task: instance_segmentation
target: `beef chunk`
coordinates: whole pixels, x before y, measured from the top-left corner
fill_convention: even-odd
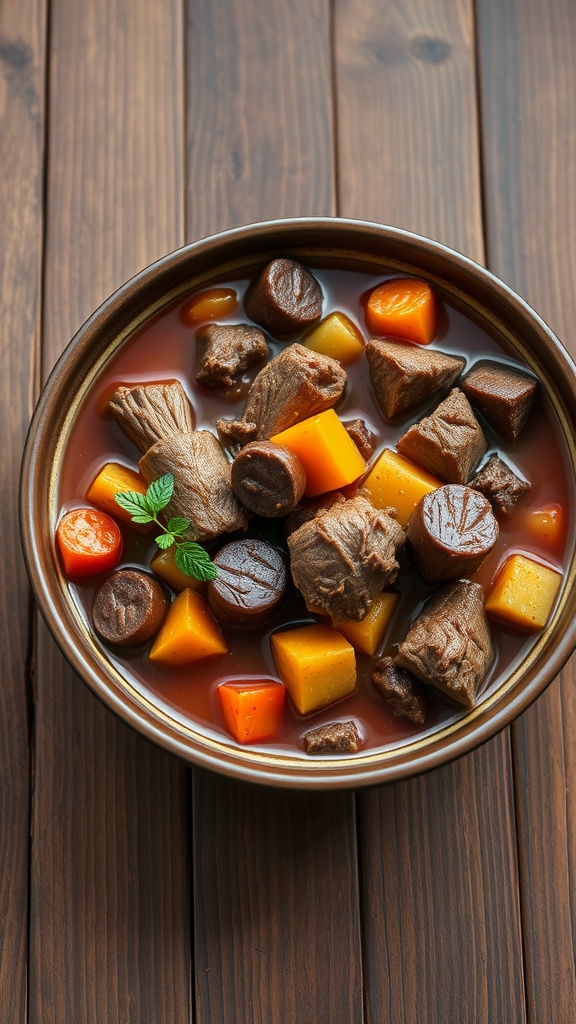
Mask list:
[[[354,753],[358,751],[361,745],[361,738],[355,723],[351,721],[330,723],[307,732],[303,737],[305,750],[308,754],[327,753]]]
[[[530,484],[516,475],[508,465],[496,454],[492,454],[474,477],[470,480],[470,487],[480,491],[492,505],[497,516],[501,518],[506,518],[510,516],[520,498],[530,490]]]
[[[217,427],[224,445],[236,451],[252,440],[264,440],[306,418],[331,407],[342,396],[346,383],[346,373],[335,359],[314,352],[296,343],[286,348],[259,372],[250,389],[242,418],[236,421],[218,420]]]
[[[370,340],[366,347],[372,386],[377,402],[384,416],[390,419],[417,409],[422,403],[443,389],[447,390],[463,370],[465,363],[464,359],[412,344],[382,340]]]
[[[291,558],[291,570],[296,587],[300,590],[309,611],[330,616],[334,622],[363,619],[377,594],[396,579],[398,571],[397,550],[404,540],[404,532],[397,522],[385,511],[375,509],[365,497],[359,496],[320,510],[313,519],[300,526],[288,539]]]
[[[235,378],[250,367],[265,359],[268,354],[268,348],[264,334],[256,327],[244,324],[230,324],[226,325],[210,324],[199,329],[196,335],[198,366],[196,378],[199,383],[209,387],[230,388]]]
[[[412,426],[397,442],[397,451],[426,470],[449,483],[466,483],[486,450],[486,439],[465,395],[456,387],[430,416],[424,418]]]
[[[479,690],[493,659],[493,650],[490,632],[484,609],[481,586],[468,581],[459,581],[443,587],[426,605],[422,612],[413,623],[394,660],[397,665],[410,671],[425,683],[433,686],[468,708],[474,705]]]
[[[245,508],[258,515],[270,518],[278,518],[287,515],[293,511],[303,495],[306,483],[306,474],[301,461],[296,454],[287,448],[269,441],[254,441],[245,446],[232,462],[232,486],[236,495]]]
[[[462,388],[469,400],[485,417],[488,423],[506,440],[515,441],[523,427],[529,412],[537,386],[537,381],[510,367],[499,364],[484,363],[474,368],[462,382]]]
[[[469,575],[480,566],[498,539],[499,529],[490,504],[484,495],[470,487],[457,484],[449,484],[427,494],[420,501],[410,518],[407,529],[407,537],[414,562],[423,580],[428,583],[443,582]]]
[[[368,429],[364,420],[359,418],[352,421],[342,423],[347,432],[358,448],[365,460],[368,460],[372,453],[377,442],[376,435]]]
[[[385,656],[375,662],[372,669],[372,681],[375,688],[380,695],[390,706],[397,717],[404,717],[416,724],[423,725],[426,717],[426,703],[424,687],[420,681],[410,672],[395,665],[392,656]]]
[[[231,484],[231,467],[221,446],[213,434],[203,429],[189,433],[180,433],[156,443],[140,460],[139,467],[148,484],[169,472],[174,476],[174,489],[173,496],[165,511],[168,518],[179,516],[187,518],[191,523],[188,539],[203,541],[223,533],[247,528],[246,516],[233,492]]]
[[[248,316],[275,336],[282,339],[303,331],[317,321],[322,313],[322,292],[320,286],[312,274],[299,264],[289,259],[281,258],[272,261],[264,270],[256,282],[246,295],[244,305]]]
[[[285,525],[285,534],[287,538],[296,530],[306,522],[312,520],[321,509],[327,508],[331,508],[334,504],[343,502],[346,500],[343,494],[339,491],[332,491],[313,499],[303,500],[288,516]]]
[[[157,442],[178,433],[189,433],[194,429],[190,404],[181,384],[176,381],[168,383],[138,385],[130,388],[123,386],[118,388],[109,403],[109,407],[124,432],[140,451],[144,453]]]

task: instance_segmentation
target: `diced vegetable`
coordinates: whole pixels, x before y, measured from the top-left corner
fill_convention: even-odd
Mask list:
[[[312,350],[333,358],[344,364],[350,363],[358,357],[364,350],[364,341],[358,327],[342,312],[333,312],[320,322],[303,340],[304,345]]]
[[[395,610],[399,595],[391,592],[382,592],[373,601],[364,619],[360,621],[350,620],[338,624],[338,629],[357,651],[370,655],[376,654]]]
[[[436,304],[433,291],[426,282],[414,279],[393,279],[385,282],[378,286],[371,292],[366,305],[366,322],[370,331],[378,335],[393,337],[427,345],[434,339],[436,331]]]
[[[279,674],[286,686],[292,701],[299,714],[305,715],[336,702],[352,693],[356,686],[356,663],[354,649],[338,631],[328,626],[313,624],[273,634],[271,638],[272,651]]]
[[[556,547],[564,537],[565,525],[565,518],[562,506],[557,503],[538,509],[526,508],[522,524],[529,533],[543,544]]]
[[[57,529],[57,542],[66,575],[70,578],[92,575],[108,571],[118,564],[122,550],[122,535],[116,522],[103,511],[86,508],[79,508],[66,513],[59,522]]]
[[[221,684],[218,688],[218,695],[222,714],[227,728],[239,743],[252,743],[273,737],[279,728],[283,716],[286,689],[281,683],[271,680],[255,680],[243,682],[229,682]]]
[[[189,588],[182,591],[170,606],[165,620],[150,652],[150,660],[171,665],[181,665],[214,655],[227,653],[228,649],[218,625],[211,612],[206,599]]]
[[[363,486],[375,508],[385,508],[391,506],[397,509],[397,520],[404,528],[416,506],[423,496],[441,486],[442,482],[391,449],[386,449],[378,459]]]
[[[175,547],[172,547],[167,550],[160,550],[151,563],[151,568],[154,573],[160,577],[177,593],[189,588],[194,590],[204,595],[207,588],[207,583],[190,576],[179,569],[175,562]]]
[[[115,499],[116,494],[126,492],[146,493],[147,485],[142,476],[137,472],[117,463],[107,463],[100,471],[90,486],[86,496],[87,500],[114,517],[133,526],[139,526],[133,523],[131,514],[120,506]],[[143,528],[140,524],[139,529]]]
[[[185,322],[191,325],[208,320],[215,320],[232,314],[237,306],[237,294],[235,290],[230,288],[213,288],[197,294],[183,310],[182,315]]]
[[[498,572],[490,593],[485,603],[485,608],[487,612],[513,625],[530,630],[542,629],[547,621],[561,583],[561,574],[554,570],[523,555],[515,554],[508,558]]]
[[[326,492],[337,489],[353,482],[365,471],[366,463],[333,409],[328,409],[293,426],[275,435],[270,440],[291,450],[301,459],[306,475],[306,487],[304,492],[307,497],[313,497]]]

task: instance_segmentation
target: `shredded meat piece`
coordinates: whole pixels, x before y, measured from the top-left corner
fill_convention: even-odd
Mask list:
[[[361,738],[354,720],[349,721],[329,723],[308,732],[303,736],[305,751],[310,754],[323,753],[356,753],[361,747]]]
[[[406,344],[399,342],[376,339],[368,342],[366,350],[371,382],[377,402],[384,415],[390,419],[416,409],[435,394],[451,386],[464,368],[465,360],[433,349],[423,348],[416,344]]]
[[[313,519],[306,522],[288,537],[292,575],[296,586],[301,592],[309,611],[330,616],[334,622],[363,619],[376,595],[396,578],[399,566],[396,557],[397,548],[404,542],[404,531],[387,510],[376,510],[364,496],[358,496],[320,510]]]
[[[385,656],[374,662],[372,670],[372,681],[375,688],[380,695],[391,707],[395,716],[404,717],[416,724],[423,725],[426,718],[426,703],[423,684],[410,672],[395,665],[391,656]]]
[[[447,482],[463,484],[467,482],[487,447],[486,439],[465,395],[455,387],[445,400],[441,402],[433,413],[412,426],[397,442],[397,450],[408,459]]]
[[[264,334],[256,327],[244,324],[210,324],[197,330],[196,340],[198,359],[198,367],[196,378],[203,386],[226,388],[231,387],[235,378],[245,370],[266,358],[268,353],[268,348]]]
[[[469,486],[481,492],[493,506],[496,515],[502,518],[510,517],[521,497],[530,490],[530,484],[516,475],[508,465],[496,454],[492,454],[480,470],[471,480]]]
[[[345,372],[336,360],[311,351],[300,344],[294,343],[284,349],[259,372],[250,388],[242,418],[235,421],[220,419],[216,424],[223,444],[235,452],[252,440],[265,440],[300,421],[332,406],[342,395],[347,380]]]
[[[217,438],[208,431],[201,430],[188,433],[181,433],[157,442],[140,460],[139,467],[148,484],[171,471],[174,478],[174,490],[172,499],[166,510],[167,517],[180,516],[190,519],[189,539],[202,541],[215,537],[222,533],[247,529],[247,518],[233,492],[231,484],[231,467]]]
[[[124,432],[143,454],[157,442],[178,433],[190,433],[194,427],[190,403],[180,382],[176,381],[168,383],[138,385],[134,387],[119,386],[108,405]]]

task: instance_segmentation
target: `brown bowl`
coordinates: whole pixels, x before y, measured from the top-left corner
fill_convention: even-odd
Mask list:
[[[97,310],[75,336],[52,371],[33,416],[23,460],[21,484],[21,527],[27,568],[41,612],[59,646],[75,670],[99,698],[129,724],[174,753],[191,762],[242,779],[279,786],[320,789],[354,787],[401,779],[436,767],[484,742],[520,714],[556,675],[576,645],[576,629],[573,616],[576,590],[574,549],[570,553],[561,593],[549,622],[519,666],[469,712],[439,728],[383,750],[317,759],[240,746],[192,721],[185,721],[144,693],[116,667],[92,635],[64,577],[54,546],[60,457],[80,403],[108,359],[140,325],[170,302],[213,279],[237,276],[242,267],[262,263],[280,253],[306,261],[424,277],[445,297],[497,336],[513,357],[524,362],[538,377],[556,415],[566,442],[572,489],[576,478],[576,369],[559,341],[532,309],[507,286],[467,258],[431,240],[403,231],[365,222],[312,218],[277,221],[237,228],[191,244],[163,258],[125,284]]]

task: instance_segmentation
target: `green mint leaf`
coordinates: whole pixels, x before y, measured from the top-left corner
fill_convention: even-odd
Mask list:
[[[149,486],[146,493],[146,500],[148,509],[154,516],[166,506],[172,497],[174,486],[174,479],[172,473],[167,473]]]
[[[175,536],[182,536],[190,525],[190,521],[183,517],[174,517],[168,521],[167,526],[168,531]]]
[[[174,543],[175,539],[172,533],[163,533],[155,538],[156,543],[162,550],[166,550],[170,548]]]
[[[177,546],[175,554],[175,562],[178,568],[186,574],[202,581],[208,581],[216,578],[217,574],[217,570],[206,551],[198,544],[194,542],[185,542]]]
[[[152,521],[152,515],[150,515],[151,510],[147,501],[147,496],[137,492],[130,491],[115,494],[114,497],[119,506],[129,513],[136,522],[148,522]]]

